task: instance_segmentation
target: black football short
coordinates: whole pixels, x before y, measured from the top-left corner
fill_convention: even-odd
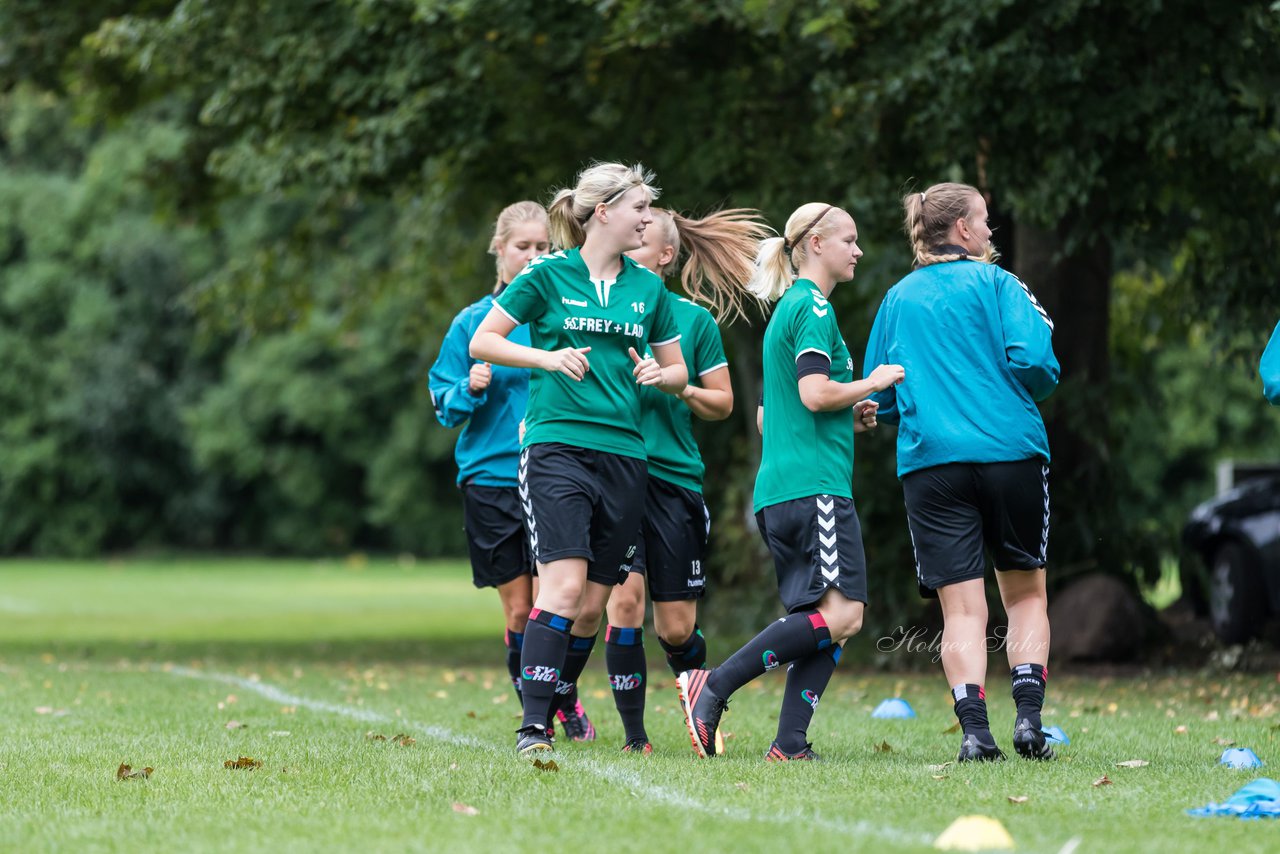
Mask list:
[[[866,566],[859,519],[852,498],[819,495],[795,499],[764,507],[756,515],[758,526],[774,561],[780,597],[788,613],[813,607],[822,599],[828,589],[836,588],[848,599],[867,603]]]
[[[939,587],[985,577],[984,549],[989,553],[996,571],[1033,570],[1045,567],[1050,522],[1048,467],[1040,457],[1011,462],[946,464],[912,472],[902,478],[906,510],[916,559],[918,581],[922,595],[935,596]]]
[[[557,443],[540,443],[525,447],[520,456],[519,491],[527,537],[534,559],[543,564],[570,557],[584,557],[588,562],[588,580],[612,586],[624,580],[634,557],[644,505],[647,474],[645,460]]]
[[[650,475],[648,483],[641,534],[631,572],[646,574],[650,599],[654,601],[675,601],[701,598],[705,592],[706,578],[704,564],[710,526],[710,517],[702,494]]]
[[[497,587],[532,571],[532,558],[524,531],[520,501],[516,487],[494,487],[469,484],[463,486],[464,508],[464,525],[467,537],[474,584],[477,588]]]

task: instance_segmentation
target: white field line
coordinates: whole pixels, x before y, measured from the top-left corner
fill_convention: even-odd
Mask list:
[[[638,773],[589,758],[573,758],[573,766],[617,786],[626,788],[646,802],[665,804],[733,821],[770,823],[786,825],[799,824],[809,827],[818,826],[834,832],[877,837],[904,843],[930,845],[934,839],[930,834],[908,832],[862,820],[850,821],[835,819],[816,813],[784,815],[758,812],[746,808],[709,805],[676,790],[644,781]],[[437,741],[479,749],[497,758],[512,758],[513,754],[495,744],[457,733],[442,727],[388,716],[371,710],[294,695],[273,684],[224,673],[200,670],[177,665],[164,665],[153,669],[166,674],[225,684],[255,693],[273,702],[370,723],[391,723],[424,734]]]

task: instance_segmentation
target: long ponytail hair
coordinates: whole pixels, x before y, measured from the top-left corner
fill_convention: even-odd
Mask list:
[[[602,204],[611,205],[617,201],[629,190],[638,186],[645,187],[651,200],[658,198],[661,190],[656,186],[654,173],[637,164],[629,166],[618,163],[593,163],[578,174],[575,189],[560,189],[548,207],[550,239],[554,248],[567,249],[581,246],[586,238],[586,227],[597,205]]]
[[[765,302],[777,301],[796,281],[798,269],[807,258],[809,252],[807,238],[811,235],[826,237],[839,225],[839,217],[831,215],[834,210],[844,212],[832,205],[814,202],[805,204],[795,210],[788,219],[782,236],[769,238],[760,242],[756,260],[756,269],[747,289],[758,299]]]
[[[974,198],[981,195],[976,188],[966,184],[949,182],[932,185],[923,192],[913,192],[903,197],[904,227],[912,247],[914,258],[913,266],[918,268],[938,263],[967,259],[989,263],[993,262],[1000,256],[990,242],[980,257],[966,254],[935,254],[932,249],[946,243],[952,225],[959,219],[968,217],[971,212]]]
[[[668,268],[677,263],[682,250],[687,254],[681,269],[681,285],[691,299],[705,303],[718,319],[748,319],[744,302],[747,284],[755,273],[754,256],[759,242],[769,236],[771,230],[761,219],[757,210],[744,208],[719,210],[702,218],[692,218],[664,209],[653,209],[654,223],[650,228],[658,228],[662,242],[674,248],[673,261],[659,272],[664,275]]]

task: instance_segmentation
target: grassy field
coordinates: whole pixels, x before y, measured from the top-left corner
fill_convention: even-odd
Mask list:
[[[558,744],[556,772],[534,770],[511,752],[518,707],[500,665],[501,617],[494,594],[474,591],[462,564],[353,560],[326,562],[172,560],[66,564],[8,561],[0,565],[0,711],[9,725],[0,745],[0,850],[132,851],[521,850],[528,844],[550,850],[924,851],[957,816],[981,813],[1001,820],[1021,851],[1274,850],[1276,823],[1190,818],[1183,810],[1219,800],[1280,761],[1280,685],[1275,674],[1157,674],[1115,680],[1053,674],[1045,717],[1072,736],[1056,763],[944,767],[959,745],[941,673],[904,676],[842,670],[824,697],[812,733],[823,763],[771,766],[760,760],[771,739],[782,676],[775,673],[740,692],[724,722],[729,756],[706,762],[692,758],[666,666],[652,655],[648,727],[657,752],[649,758],[620,754],[621,731],[598,659],[582,679],[584,698],[601,734],[595,744]],[[992,727],[1007,744],[1013,716],[1002,669],[992,660]],[[1260,772],[1232,771],[1215,764],[1227,740],[1253,748],[1269,765]],[[907,697],[920,715],[907,721],[873,720],[869,712],[882,698]],[[154,768],[149,779],[115,780],[119,764]],[[255,769],[227,769],[223,762],[245,756],[263,763]],[[1150,762],[1146,767],[1116,767],[1134,758]],[[713,641],[713,660],[729,651]]]

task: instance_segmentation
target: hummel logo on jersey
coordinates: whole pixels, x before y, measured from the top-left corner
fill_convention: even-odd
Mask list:
[[[812,297],[815,305],[811,307],[813,312],[817,317],[822,318],[828,314],[829,308],[829,301],[822,295],[820,291],[811,289]]]
[[[559,671],[555,668],[547,666],[535,665],[524,667],[523,674],[524,679],[531,681],[552,682],[559,679]]]
[[[780,662],[775,652],[771,650],[766,650],[762,656],[762,663],[766,671],[774,670],[780,666]]]
[[[562,297],[562,304],[570,305],[578,307],[588,307],[588,302],[584,300],[576,300],[565,297]]]
[[[547,255],[540,256],[530,261],[517,277],[521,276],[528,272],[536,266],[548,260],[555,258],[564,258],[568,256],[562,249]]]

